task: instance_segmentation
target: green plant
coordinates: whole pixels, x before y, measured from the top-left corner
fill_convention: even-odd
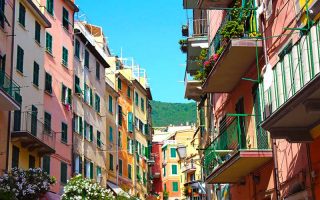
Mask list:
[[[220,32],[220,33],[222,37],[227,39],[234,38],[238,38],[243,36],[244,32],[244,25],[239,23],[238,21],[228,21],[223,27]]]
[[[180,46],[181,45],[187,44],[187,40],[185,39],[180,39],[179,42]]]
[[[165,191],[163,193],[163,199],[166,200],[169,198],[169,192]]]
[[[222,45],[216,52],[216,54],[221,55],[224,50],[224,47]]]

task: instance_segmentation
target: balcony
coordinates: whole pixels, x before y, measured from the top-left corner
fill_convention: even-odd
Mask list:
[[[208,48],[208,39],[207,35],[208,33],[208,29],[207,20],[205,19],[195,19],[190,22],[189,26],[193,27],[191,35],[192,36],[187,39],[187,72],[193,75],[201,68],[198,64],[198,59],[197,59],[200,54],[201,50],[204,49]]]
[[[208,147],[204,150],[204,163],[207,177],[206,182],[210,184],[217,183],[235,183],[270,160],[272,158],[272,154],[270,142],[267,132],[263,130],[260,126],[255,123],[257,117],[241,114],[230,114],[222,124],[219,130],[219,134]]]
[[[202,81],[198,80],[195,80],[187,74],[187,71],[185,74],[185,81],[184,79],[185,85],[185,98],[190,100],[191,99],[198,102],[199,101],[201,100],[201,96],[203,95],[202,88]]]
[[[251,17],[250,16],[255,16],[255,11],[249,11],[253,14],[241,21],[228,13],[234,10],[229,10],[226,14],[225,18],[210,45],[209,49],[216,54],[218,58],[213,65],[209,74],[203,85],[204,92],[226,93],[232,91],[243,77],[249,69],[256,65],[257,59],[262,51],[262,42],[259,38],[259,34],[256,25],[255,18]],[[232,31],[228,30],[232,27],[241,27],[238,32],[228,35]]]
[[[234,0],[183,0],[183,5],[184,9],[201,9],[206,10],[216,8],[225,8],[229,6],[233,1]]]
[[[48,130],[48,127],[47,127],[35,117],[37,116],[26,112],[21,114],[21,123],[15,126],[13,132],[12,130],[11,137],[13,142],[21,142],[22,148],[26,148],[30,151],[36,150],[40,156],[47,154],[51,154],[55,153],[55,145],[56,133],[51,130]]]
[[[5,72],[0,71],[0,106],[1,104],[0,110],[3,111],[8,111],[19,110],[21,105],[20,104],[21,100],[20,91],[20,86],[13,81]]]
[[[188,173],[195,172],[196,171],[196,167],[195,164],[192,163],[192,161],[188,163],[187,163],[181,167],[181,172],[183,173],[184,172]]]

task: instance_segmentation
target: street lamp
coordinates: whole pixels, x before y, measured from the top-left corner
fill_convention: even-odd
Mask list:
[[[187,157],[187,153],[186,146],[184,145],[178,145],[176,149],[179,157],[181,159],[179,160],[183,160]]]

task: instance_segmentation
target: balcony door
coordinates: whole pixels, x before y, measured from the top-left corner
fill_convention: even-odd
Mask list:
[[[238,116],[237,122],[238,128],[238,136],[240,133],[240,142],[239,140],[240,146],[239,144],[240,149],[246,149],[246,139],[245,124],[245,120],[244,116]],[[237,114],[244,114],[244,101],[243,97],[241,97],[236,104],[236,108],[235,110]]]
[[[257,148],[260,149],[268,149],[268,139],[267,132],[263,129],[261,128],[262,116],[261,107],[260,103],[259,88],[258,84],[257,84],[253,86],[252,91],[254,106],[255,125],[256,130],[257,144]]]
[[[36,108],[33,104],[32,106],[31,119],[31,134],[35,136],[37,135],[37,117],[38,111],[37,106]]]

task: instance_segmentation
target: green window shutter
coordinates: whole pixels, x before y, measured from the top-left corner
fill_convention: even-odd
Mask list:
[[[79,117],[79,132],[81,136],[83,133],[83,124],[82,117]]]
[[[96,77],[99,81],[100,79],[100,63],[98,62],[96,62]]]
[[[75,39],[75,56],[78,58],[80,58],[80,44],[79,40]]]
[[[31,111],[32,109],[31,118],[31,134],[35,136],[37,135],[37,116],[38,110],[36,106],[32,105]]]
[[[97,142],[96,140],[98,147],[101,147],[101,134],[98,130],[97,132]]]
[[[89,68],[89,54],[88,50],[85,50],[85,55],[84,64],[84,68],[85,66],[88,70]]]
[[[67,30],[69,30],[69,14],[68,10],[63,7],[63,20],[62,18],[63,22],[63,27]]]
[[[13,145],[12,148],[12,168],[16,168],[14,167],[18,168],[19,166],[19,159],[20,149],[17,147]]]
[[[113,155],[111,154],[109,154],[109,168],[112,172],[113,170]]]
[[[112,96],[109,95],[109,112],[112,113],[113,111],[113,101]]]
[[[45,76],[45,91],[51,94],[52,92],[52,76],[50,74],[46,73]]]
[[[100,98],[97,93],[96,95],[95,93],[95,110],[98,112],[100,112]]]
[[[144,132],[145,130],[144,134],[146,135],[149,135],[149,128],[148,124],[144,124],[145,128],[144,126]]]
[[[176,148],[170,148],[170,154],[171,158],[176,158]]]
[[[164,178],[166,175],[166,165],[163,169]]]
[[[17,61],[16,66],[17,64],[17,70],[22,73],[23,73],[24,63],[24,51],[18,44],[17,49]]]
[[[111,127],[109,127],[109,141],[112,142],[113,142],[113,128]]]
[[[64,103],[65,103],[66,93],[66,91],[67,87],[63,84],[62,83],[61,94],[61,102]]]
[[[86,121],[84,121],[84,138],[87,138],[87,126],[88,126]]]
[[[130,139],[131,138],[127,137],[127,152],[131,153],[130,152]]]
[[[179,191],[178,186],[178,182],[172,182],[173,193],[174,192],[178,192]]]
[[[81,94],[82,92],[82,90],[80,86],[80,80],[78,76],[75,76],[75,93],[77,94]]]
[[[36,62],[34,62],[33,73],[33,84],[37,86],[39,86],[39,64]]]
[[[132,179],[132,167],[129,163],[128,165],[128,178],[131,179]]]
[[[66,124],[62,122],[62,124],[61,128],[62,126],[61,130],[62,128],[61,133],[61,141],[65,142],[66,144],[68,141],[68,128],[67,124]]]
[[[118,122],[119,126],[122,126],[122,108],[119,104],[118,109]]]
[[[36,21],[35,22],[35,39],[40,45],[41,40],[40,42],[41,38],[41,28],[40,24]]]
[[[42,163],[43,161],[42,166],[43,171],[47,173],[48,174],[50,174],[50,156],[46,155],[44,157],[43,155]]]
[[[122,160],[119,160],[119,175],[122,176],[122,169],[123,171],[122,166]]]
[[[25,26],[25,18],[26,10],[24,6],[20,3],[19,4],[19,22],[24,28]]]
[[[68,90],[68,102],[70,106],[72,102],[72,92],[70,88],[66,89]]]
[[[67,164],[63,162],[61,162],[60,173],[60,182],[64,184],[68,183],[67,182]]]
[[[0,15],[0,25],[3,29],[4,27],[5,21],[6,21],[4,13],[5,13],[5,0],[0,0],[0,10],[2,11],[3,15]]]
[[[93,170],[94,166],[93,168],[93,162],[90,162],[90,179],[93,179],[94,175],[93,174]]]
[[[139,97],[137,92],[135,92],[135,105],[138,106],[139,106]]]
[[[51,55],[52,53],[52,35],[47,32],[46,33],[46,51],[50,53]]]
[[[128,114],[128,130],[129,132],[133,132],[133,114],[134,113],[130,112]]]
[[[127,89],[127,97],[130,98],[131,98],[131,88],[129,86]]]
[[[90,90],[90,106],[93,106],[93,92],[91,88],[90,88],[89,92]]]
[[[46,132],[50,134],[51,132],[51,115],[49,113],[45,112],[44,115],[44,128]]]
[[[121,79],[118,78],[118,90],[121,90],[122,88],[122,83]]]
[[[97,176],[101,175],[100,176],[103,174],[102,173],[101,167],[97,166],[96,169]]]
[[[92,143],[93,139],[93,127],[94,126],[90,125],[90,140]]]
[[[62,49],[62,64],[67,67],[68,65],[68,51],[64,46]]]
[[[177,165],[171,165],[171,167],[172,173],[171,171],[172,175],[177,175]]]
[[[122,134],[119,130],[118,144],[119,147],[122,147]]]
[[[141,109],[144,113],[144,107],[145,103],[144,105],[144,100],[145,99],[141,98]]]
[[[55,0],[47,0],[47,3],[46,8],[49,14],[53,15],[54,5],[53,1]]]
[[[148,158],[149,158],[148,147],[145,147],[145,157]]]

